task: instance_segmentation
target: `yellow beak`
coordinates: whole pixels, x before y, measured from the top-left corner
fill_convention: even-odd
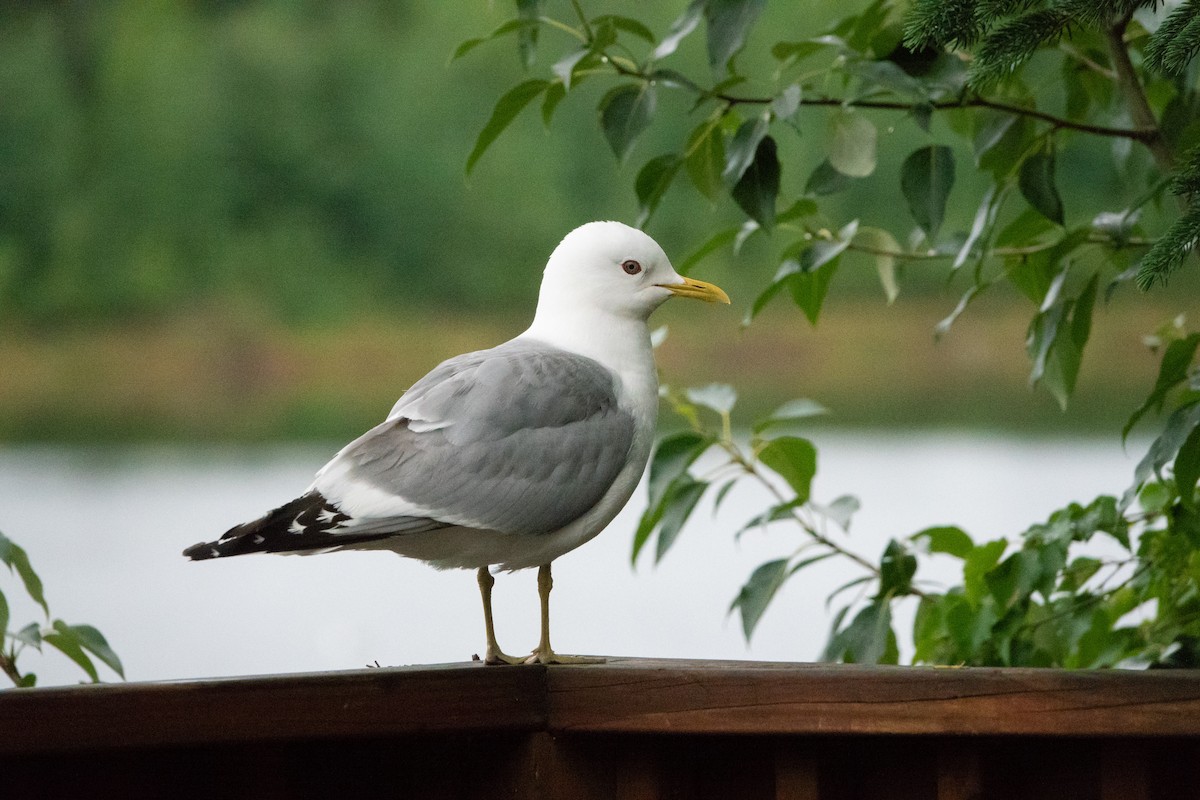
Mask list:
[[[690,278],[685,276],[683,284],[657,284],[679,296],[698,299],[708,302],[718,302],[730,305],[730,299],[725,291],[713,284]]]

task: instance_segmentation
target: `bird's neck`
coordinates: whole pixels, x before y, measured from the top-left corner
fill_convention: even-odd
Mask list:
[[[639,317],[629,317],[593,310],[575,310],[568,312],[558,309],[550,311],[540,304],[531,327],[520,336],[538,340],[564,350],[591,358],[615,373],[628,383],[635,376],[656,375],[653,364],[653,355],[647,322]]]

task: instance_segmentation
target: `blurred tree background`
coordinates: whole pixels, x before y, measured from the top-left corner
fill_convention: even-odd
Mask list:
[[[591,218],[637,219],[633,162],[615,172],[593,111],[605,87],[584,85],[564,98],[549,136],[535,112],[522,115],[464,179],[463,164],[498,95],[526,74],[515,53],[449,61],[462,39],[486,34],[512,16],[511,4],[464,1],[401,5],[387,0],[180,0],[157,3],[26,2],[0,8],[0,364],[0,439],[85,441],[157,438],[344,438],[381,416],[401,389],[439,358],[511,335],[528,320],[543,259],[564,232]],[[1106,308],[1119,322],[1098,319],[1092,348],[1117,356],[1084,363],[1075,414],[1062,418],[1053,402],[1022,389],[1024,317],[1012,296],[989,297],[939,346],[931,332],[962,292],[936,276],[907,275],[904,300],[885,309],[872,260],[862,257],[843,273],[816,332],[791,315],[768,312],[739,340],[735,315],[714,326],[665,314],[674,332],[662,355],[665,371],[680,383],[719,376],[739,383],[751,411],[800,393],[821,397],[843,425],[963,425],[1045,429],[1119,424],[1158,365],[1131,331],[1153,331],[1175,299]],[[709,231],[741,221],[736,209],[675,188],[648,227],[678,262]],[[701,268],[745,306],[774,269],[765,245],[752,241],[736,256],[711,257]],[[1114,160],[1098,149],[1088,161],[1059,164],[1062,194],[1094,202],[1069,212],[1082,218],[1097,209],[1122,176]],[[812,35],[847,10],[809,0],[801,11],[772,4],[759,26],[797,37]],[[833,201],[853,205],[851,216],[904,217],[898,188],[882,184]],[[665,114],[637,145],[636,164],[687,134],[687,113]],[[788,181],[801,181],[824,157],[817,128],[790,142]],[[897,163],[917,140],[909,127],[883,125],[879,153]],[[680,9],[617,2],[660,31]],[[975,208],[951,201],[945,227],[968,229]],[[680,65],[704,65],[703,46],[688,41],[678,55]],[[1196,293],[1196,280],[1182,275],[1169,291]],[[964,173],[955,192],[979,194]],[[661,99],[686,113],[686,96]]]

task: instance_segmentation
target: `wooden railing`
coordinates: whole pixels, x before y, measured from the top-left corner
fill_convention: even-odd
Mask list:
[[[0,797],[10,800],[29,797],[412,798],[782,798],[838,800],[842,798],[1124,800],[1200,800],[1200,673],[1183,671],[1153,672],[906,668],[621,659],[589,666],[489,667],[471,664],[172,683],[120,684],[0,692]]]

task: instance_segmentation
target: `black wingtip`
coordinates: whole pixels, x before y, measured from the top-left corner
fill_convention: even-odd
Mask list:
[[[221,555],[216,542],[202,542],[186,548],[181,555],[194,561],[215,558]]]

